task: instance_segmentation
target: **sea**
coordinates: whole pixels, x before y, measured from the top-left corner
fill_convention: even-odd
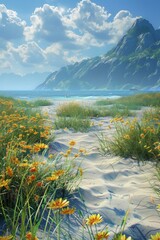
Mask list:
[[[17,91],[13,90],[15,91],[0,90],[0,96],[8,97],[12,97],[16,99],[26,100],[30,101],[31,100],[41,99],[56,100],[64,100],[88,99],[107,98],[118,98],[124,96],[128,96],[141,93],[154,92],[152,91],[142,91],[134,90],[130,89],[132,90],[89,90],[91,91],[86,90],[78,91],[79,90],[65,91],[66,90],[60,91],[59,90],[55,91],[44,90],[38,91],[36,90],[22,91],[21,90]]]

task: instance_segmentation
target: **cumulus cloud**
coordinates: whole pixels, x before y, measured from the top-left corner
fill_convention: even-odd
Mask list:
[[[111,14],[107,12],[104,8],[94,3],[89,0],[82,0],[77,6],[76,8],[72,9],[70,13],[67,18],[68,20],[68,24],[74,28],[72,29],[77,29],[80,31],[81,35],[85,36],[87,32],[88,33],[90,34],[91,43],[93,47],[97,42],[97,46],[101,46],[104,44],[108,43],[115,44],[129,28],[132,25],[136,18],[132,17],[131,13],[129,11],[123,10],[119,11],[113,19],[114,20],[110,20]],[[93,46],[92,43],[94,44]]]
[[[138,17],[133,17],[131,13],[130,12],[125,10],[122,10],[118,12],[111,23],[110,24],[110,33],[109,31],[110,39],[110,43],[116,44],[119,39],[123,36],[132,25],[137,18]]]
[[[23,21],[18,17],[16,12],[12,10],[7,9],[5,5],[4,4],[0,4],[0,33],[1,39],[6,40],[4,41],[9,41],[21,38],[23,37],[23,33],[25,25],[26,25],[25,21]]]
[[[8,49],[9,52],[16,55],[16,56],[20,56],[19,57],[22,62],[22,63],[31,65],[35,65],[39,63],[40,63],[45,60],[45,57],[43,51],[38,45],[37,43],[33,42],[28,42],[28,43],[20,45],[18,48],[14,48],[12,47]]]
[[[107,12],[104,7],[96,4],[90,0],[81,0],[76,7],[67,11],[63,8],[52,6],[45,4],[41,8],[36,8],[34,12],[30,18],[31,22],[31,25],[25,28],[25,35],[27,41],[37,41],[41,46],[44,41],[49,44],[56,43],[61,43],[61,46],[65,49],[75,49],[80,48],[86,44],[87,48],[89,43],[90,47],[94,46],[101,47],[102,45],[109,44],[115,44],[126,31],[132,24],[136,18],[133,17],[129,11],[123,10],[117,13],[115,17],[111,21],[111,14]]]
[[[15,11],[7,9],[4,4],[0,4],[0,48],[2,49],[0,57],[0,62],[4,67],[16,72],[17,68],[21,73],[34,69],[41,71],[48,71],[55,70],[62,66],[81,60],[89,56],[86,53],[92,50],[92,54],[98,55],[95,51],[109,45],[115,45],[118,41],[132,25],[136,18],[127,10],[120,10],[114,17],[103,7],[90,0],[81,0],[74,9],[66,9],[60,7],[50,6],[49,4],[45,4],[41,7],[37,8],[30,17],[30,24],[26,24],[26,22],[19,18],[17,13]]]
[[[97,5],[89,0],[82,0],[82,1],[78,3],[77,7],[72,10],[71,11],[69,16],[68,17],[68,23],[69,23],[75,28],[77,28],[81,31],[79,32],[83,32],[85,31],[93,33],[94,32],[99,31],[103,29],[106,22],[111,15],[111,14],[107,12],[104,8],[98,5]]]
[[[30,18],[31,22],[31,26],[30,27],[26,27],[25,31],[25,35],[27,40],[38,39],[38,38],[46,41],[51,42],[65,41],[66,37],[65,30],[65,28],[63,24],[63,15],[64,11],[62,8],[58,8],[54,6],[51,6],[47,4],[43,5],[43,7],[37,8],[36,8],[33,14]]]

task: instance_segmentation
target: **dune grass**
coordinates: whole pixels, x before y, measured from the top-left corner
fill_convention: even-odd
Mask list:
[[[54,104],[49,100],[45,99],[38,99],[36,100],[30,102],[30,103],[32,107],[37,107],[46,106],[50,106]]]
[[[57,116],[62,117],[75,117],[85,119],[83,118],[92,117],[96,117],[101,116],[102,113],[98,110],[91,107],[84,106],[77,102],[68,102],[70,103],[66,103],[59,106],[57,110]]]
[[[103,117],[110,116],[114,117],[116,116],[118,117],[123,116],[127,117],[128,116],[132,116],[133,114],[126,108],[121,108],[116,105],[112,107],[105,109],[102,107],[96,108],[98,107],[93,106],[87,107],[89,106],[84,106],[79,103],[75,102],[71,102],[60,105],[57,110],[57,118],[55,121],[55,128],[58,129],[70,128],[74,130],[75,131],[79,131],[83,132],[88,131],[91,125],[91,118],[98,117]]]
[[[65,128],[74,130],[76,132],[80,131],[81,132],[87,132],[89,129],[91,125],[91,122],[89,118],[84,119],[76,117],[59,117],[54,121],[55,129],[65,129]]]
[[[73,146],[76,145],[74,141],[71,142],[67,151],[58,155],[48,154],[48,142],[55,137],[51,135],[51,126],[49,126],[46,118],[38,112],[24,107],[24,103],[18,100],[19,104],[17,108],[17,101],[1,97],[0,100],[0,154],[1,158],[0,167],[0,219],[3,224],[0,229],[1,234],[3,234],[5,239],[27,239],[37,239],[35,236],[38,230],[44,229],[43,230],[46,235],[52,226],[52,228],[54,227],[58,238],[59,233],[56,226],[60,224],[61,220],[57,220],[58,212],[52,213],[52,208],[57,210],[56,205],[58,201],[65,207],[64,203],[69,201],[61,198],[63,198],[70,195],[77,187],[83,171],[75,163],[75,158],[79,157],[82,151],[71,155]],[[75,210],[71,208],[66,210],[68,215],[71,211],[71,213]],[[7,238],[6,233],[7,233],[11,233]],[[46,217],[46,220],[44,225],[44,218]]]
[[[159,125],[160,119],[160,109],[155,110],[147,111],[139,122],[136,118],[129,121],[125,121],[121,118],[116,118],[111,121],[115,125],[116,130],[115,134],[112,140],[107,140],[105,135],[99,136],[100,148],[102,152],[111,152],[117,155],[124,157],[130,157],[139,160],[150,160],[158,162],[160,161],[160,123]]]
[[[99,100],[95,103],[99,106],[102,106],[111,105],[115,104],[121,107],[126,107],[131,110],[137,110],[141,108],[142,106],[155,107],[160,107],[160,93],[147,93],[145,94],[136,94],[132,96],[128,96],[117,99],[112,99],[114,100],[108,99]]]
[[[135,115],[126,107],[121,105],[115,104],[111,106],[104,109],[105,115],[105,116],[118,117],[127,117]]]
[[[99,214],[83,213],[77,208],[73,194],[79,183],[83,175],[83,169],[74,161],[81,155],[85,154],[84,150],[80,149],[77,153],[73,153],[72,150],[76,142],[73,140],[68,143],[68,150],[57,155],[49,154],[48,143],[52,139],[51,128],[46,118],[38,112],[24,107],[24,102],[4,98],[0,98],[0,137],[0,152],[1,156],[0,167],[0,218],[1,222],[0,231],[0,239],[7,240],[11,239],[14,240],[19,239],[23,240],[54,239],[60,240],[65,239],[89,240],[108,239],[109,235],[108,228],[99,228],[100,223],[103,222],[103,217]],[[121,228],[118,234],[115,233],[113,239],[116,240],[128,239],[123,233],[127,218],[127,213],[122,220]],[[70,232],[70,227],[74,229],[73,223],[82,230],[79,234],[75,230]]]

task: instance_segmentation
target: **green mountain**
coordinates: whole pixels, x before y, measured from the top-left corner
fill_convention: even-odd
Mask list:
[[[140,89],[156,89],[160,88],[160,29],[156,30],[153,27],[148,21],[142,18],[138,18],[123,38],[119,42],[115,48],[114,48],[105,55],[85,60],[62,68],[58,71],[56,71],[49,75],[43,83],[37,87],[37,89],[64,90],[71,90],[76,89],[81,90],[106,89],[110,90],[111,89],[115,90],[120,89],[129,89],[133,88]]]

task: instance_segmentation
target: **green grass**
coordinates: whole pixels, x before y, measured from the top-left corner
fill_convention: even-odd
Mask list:
[[[106,116],[117,117],[124,117],[133,116],[133,112],[132,114],[131,112],[127,107],[121,106],[117,104],[114,105],[106,108],[104,110]]]
[[[83,171],[78,163],[74,160],[86,151],[81,149],[76,153],[71,151],[76,142],[73,140],[69,142],[69,146],[67,150],[57,155],[49,154],[47,145],[51,132],[50,126],[47,126],[47,119],[42,116],[39,112],[24,107],[25,103],[18,100],[0,98],[0,151],[1,155],[0,168],[0,217],[1,223],[5,223],[1,227],[1,234],[0,239],[5,239],[38,240],[38,235],[40,235],[40,239],[55,239],[59,240],[63,239],[92,240],[98,239],[99,234],[103,234],[103,238],[108,238],[108,228],[98,228],[92,225],[94,219],[96,219],[98,224],[103,220],[101,214],[90,214],[86,207],[84,212],[77,207],[77,203],[73,194],[77,189],[82,177]],[[126,238],[123,234],[127,219],[128,211],[123,218],[118,235],[115,233],[112,239],[117,240]],[[151,122],[156,127],[158,115],[153,113],[154,119],[150,114],[146,114],[145,119],[151,117]],[[74,228],[73,222],[82,230],[80,232],[70,231],[70,228]],[[90,121],[81,117],[77,123],[72,125],[84,125],[79,121]],[[75,194],[80,198],[82,204],[86,204],[80,194]],[[65,117],[71,122],[72,117]],[[156,143],[155,147],[159,146]]]
[[[84,106],[79,103],[75,102],[68,102],[70,103],[66,103],[59,106],[56,112],[57,114],[57,116],[62,117],[76,117],[84,119],[84,118],[91,117],[97,117],[99,116],[101,112],[96,109],[92,108],[93,107],[88,107]]]
[[[33,151],[34,145],[38,143],[42,143],[46,144],[52,139],[54,139],[54,134],[51,135],[51,130],[52,126],[47,121],[46,117],[38,111],[34,111],[30,108],[24,108],[24,101],[2,98],[0,98],[0,157],[2,158],[6,155],[7,149],[13,147],[18,148],[19,156],[23,155],[27,155],[28,153]],[[18,107],[16,106],[18,102]]]
[[[131,110],[137,110],[141,108],[142,106],[155,107],[160,107],[160,93],[149,93],[145,94],[136,94],[132,96],[123,97],[118,99],[110,100],[112,99],[106,99],[100,100],[95,103],[99,106],[105,105],[103,106],[110,105],[117,104],[117,105],[122,107],[122,106],[126,107]]]
[[[145,113],[140,122],[136,119],[129,121],[124,122],[123,120],[119,121],[118,119],[113,120],[116,130],[115,134],[112,140],[111,139],[107,140],[107,139],[104,135],[100,136],[99,135],[100,151],[104,153],[109,152],[126,158],[129,157],[139,160],[147,160],[159,162],[160,160],[160,124],[159,126],[160,118],[160,109],[153,111],[149,111]]]
[[[54,123],[56,129],[63,129],[65,128],[72,129],[77,132],[77,131],[86,132],[90,128],[91,122],[90,118],[99,116],[100,112],[97,110],[90,107],[86,107],[76,102],[68,102],[70,103],[66,103],[59,106],[56,112],[57,113],[57,117]]]
[[[21,108],[34,108],[42,106],[49,106],[54,104],[49,100],[43,99],[39,99],[31,101],[22,100],[16,99],[10,97],[6,97],[0,96],[0,99],[4,101],[12,102],[12,104],[14,107]],[[0,107],[1,109],[1,105]]]
[[[90,119],[94,117],[103,117],[110,116],[115,117],[115,116],[119,117],[124,116],[130,116],[133,114],[126,108],[119,108],[116,104],[115,106],[104,109],[104,107],[100,107],[90,106],[91,107],[81,105],[81,104],[75,102],[71,102],[62,105],[58,107],[57,111],[57,115],[58,117],[55,121],[55,127],[56,129],[65,128],[71,128],[75,130],[73,131],[79,131],[83,132],[87,131],[90,127],[91,123]]]
[[[79,131],[82,132],[87,132],[89,130],[91,123],[90,119],[86,118],[87,119],[84,119],[76,117],[59,117],[55,120],[54,125],[55,125],[55,129],[63,129],[65,128],[72,129],[77,132]]]
[[[32,107],[48,106],[53,105],[53,104],[50,100],[42,99],[38,99],[36,100],[30,102],[30,103]]]

